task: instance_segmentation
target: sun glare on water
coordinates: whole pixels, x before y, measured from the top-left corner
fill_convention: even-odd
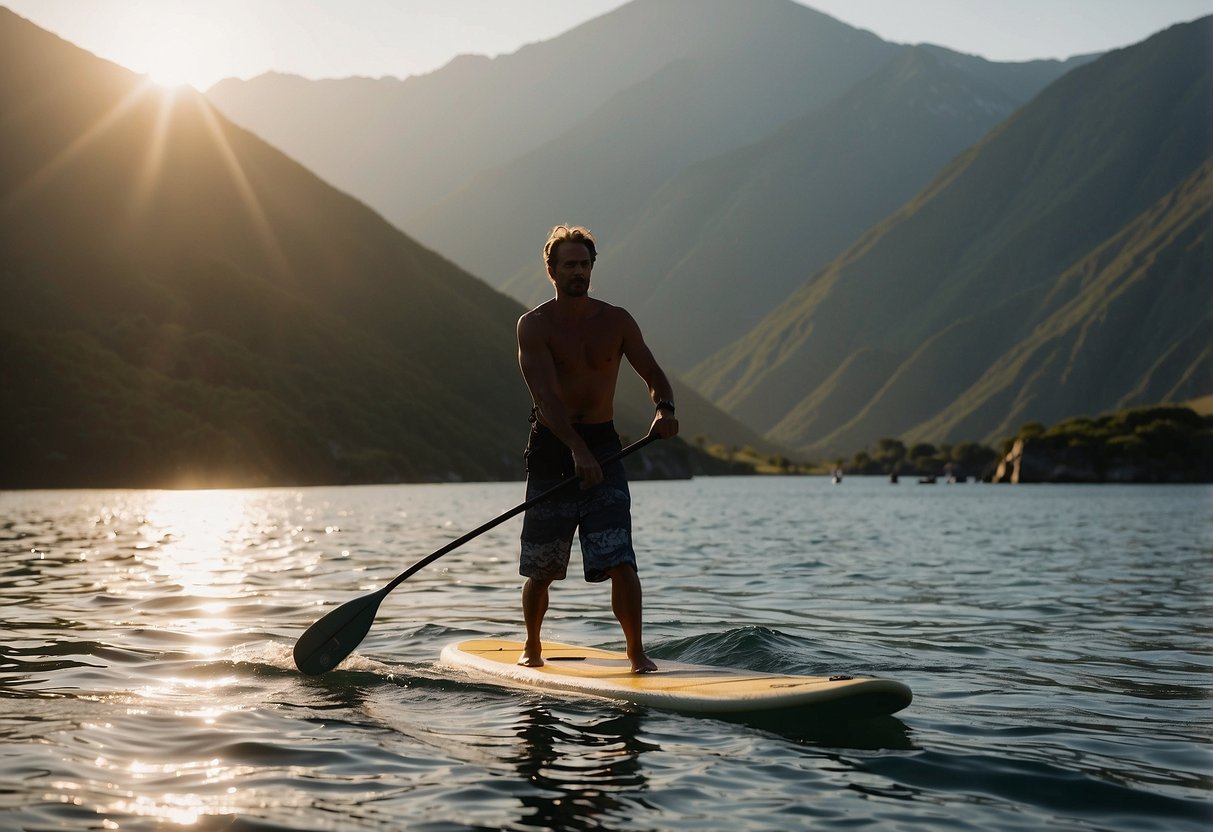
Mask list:
[[[246,576],[239,566],[241,559],[234,548],[241,533],[249,497],[246,491],[160,491],[148,508],[144,535],[156,545],[148,553],[149,563],[155,565],[162,576],[180,588],[181,593],[197,597],[222,597],[240,589]],[[221,600],[203,605],[206,612],[221,613],[226,605]]]

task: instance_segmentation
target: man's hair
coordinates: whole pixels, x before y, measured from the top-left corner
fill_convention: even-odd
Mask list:
[[[589,252],[592,264],[596,259],[596,243],[593,235],[588,228],[577,226],[557,225],[552,229],[543,249],[544,261],[547,266],[552,266],[555,253],[559,245],[564,242],[580,243],[585,245]]]

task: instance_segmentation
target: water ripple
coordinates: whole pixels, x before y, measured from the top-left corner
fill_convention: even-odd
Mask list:
[[[6,621],[0,651],[0,825],[13,828],[230,829],[596,829],[781,830],[841,825],[950,829],[1207,829],[1213,762],[1209,716],[1213,608],[1206,587],[1213,568],[1210,488],[901,486],[851,477],[839,487],[814,479],[728,480],[634,484],[649,649],[659,657],[787,673],[883,675],[911,684],[916,702],[895,718],[834,726],[729,722],[495,687],[435,667],[442,645],[466,637],[519,635],[516,519],[485,534],[414,576],[383,603],[375,626],[351,659],[324,677],[304,678],[294,670],[290,647],[305,627],[337,604],[380,586],[412,563],[521,499],[518,483],[205,492],[88,491],[0,493],[0,601]],[[622,644],[604,587],[568,580],[554,589],[546,638],[613,647]]]

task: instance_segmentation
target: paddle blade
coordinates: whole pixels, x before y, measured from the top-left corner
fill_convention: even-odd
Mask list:
[[[387,593],[383,589],[374,593],[347,602],[325,615],[308,628],[296,642],[293,653],[297,668],[303,673],[309,675],[318,675],[333,669],[359,645],[371,627],[381,602]]]

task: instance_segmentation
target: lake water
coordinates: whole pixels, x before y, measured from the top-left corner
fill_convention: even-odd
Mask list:
[[[1205,830],[1210,826],[1213,537],[1213,488],[1201,487],[919,485],[860,478],[708,478],[633,485],[650,653],[660,658],[816,675],[878,675],[910,684],[916,701],[896,716],[823,730],[791,725],[775,730],[612,703],[498,688],[435,666],[444,643],[475,636],[520,637],[515,518],[423,569],[389,596],[359,651],[335,672],[309,679],[295,672],[290,652],[297,635],[332,606],[379,587],[415,561],[522,501],[521,483],[186,492],[82,491],[0,493],[0,598],[4,619],[0,659],[0,827],[7,830],[140,829],[309,830],[787,830],[834,828],[961,830]],[[622,646],[605,588],[576,578],[554,588],[546,638],[609,647]]]

